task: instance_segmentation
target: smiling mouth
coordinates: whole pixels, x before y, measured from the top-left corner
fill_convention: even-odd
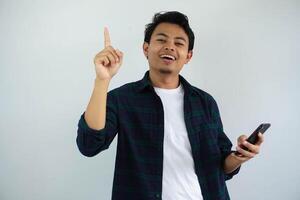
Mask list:
[[[166,58],[162,58],[162,60],[165,64],[169,64],[173,62],[175,62],[171,59]]]
[[[166,58],[161,58],[163,63],[166,65],[169,65],[173,63],[174,62],[176,62],[174,60]]]
[[[162,58],[164,60],[175,61],[176,59],[174,56],[165,54],[163,55],[161,55],[160,58]]]

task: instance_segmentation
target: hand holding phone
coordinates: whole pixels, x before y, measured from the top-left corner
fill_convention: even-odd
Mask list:
[[[272,125],[269,123],[263,123],[259,125],[255,130],[246,140],[248,142],[252,144],[256,144],[258,140],[258,134],[259,132],[263,134],[265,133],[265,131]],[[249,149],[243,146],[240,147],[244,149],[244,150],[248,150]],[[242,155],[238,152],[235,152],[236,155]]]

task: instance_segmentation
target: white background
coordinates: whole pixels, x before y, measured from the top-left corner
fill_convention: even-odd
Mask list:
[[[266,134],[260,155],[244,164],[239,174],[227,183],[232,199],[255,200],[300,200],[299,136],[300,102],[299,38],[300,4],[298,0],[228,0],[160,1],[156,0],[148,1],[133,0],[129,1],[34,1],[0,0],[0,92],[1,96],[0,145],[0,200],[53,200],[110,199],[112,186],[116,146],[116,137],[109,149],[90,159],[81,155],[76,146],[77,124],[80,116],[85,109],[91,94],[95,75],[93,61],[94,55],[103,48],[103,26],[109,26],[113,46],[122,50],[125,54],[124,63],[118,73],[111,82],[110,89],[141,79],[148,67],[142,52],[143,35],[145,26],[157,11],[177,10],[187,14],[196,37],[193,60],[180,73],[192,84],[210,93],[217,101],[220,109],[225,131],[235,146],[237,137],[242,134],[249,134],[262,122],[269,122],[273,125]]]

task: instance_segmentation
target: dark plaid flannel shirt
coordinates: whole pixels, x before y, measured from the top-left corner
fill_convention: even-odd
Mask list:
[[[149,78],[149,71],[147,71],[142,80],[126,84],[108,92],[107,98],[106,121],[105,127],[100,130],[94,130],[89,128],[84,118],[84,113],[82,114],[78,124],[77,137],[76,142],[81,153],[86,156],[91,157],[108,148],[118,132],[117,150],[112,193],[112,200],[140,200],[161,199],[162,189],[163,161],[164,119],[163,105],[159,97],[155,92]],[[223,131],[222,124],[217,104],[211,95],[191,85],[180,75],[179,77],[184,89],[184,118],[191,147],[195,170],[200,186],[204,200],[226,200],[230,199],[225,181],[232,178],[233,175],[237,174],[240,168],[229,174],[225,174],[222,167],[224,160],[231,152],[232,144]]]

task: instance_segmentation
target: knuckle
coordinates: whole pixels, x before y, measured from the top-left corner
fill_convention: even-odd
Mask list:
[[[116,50],[110,45],[106,47],[108,50],[112,51]]]
[[[110,50],[109,49],[109,54],[115,57],[116,57],[116,53],[114,51]]]

